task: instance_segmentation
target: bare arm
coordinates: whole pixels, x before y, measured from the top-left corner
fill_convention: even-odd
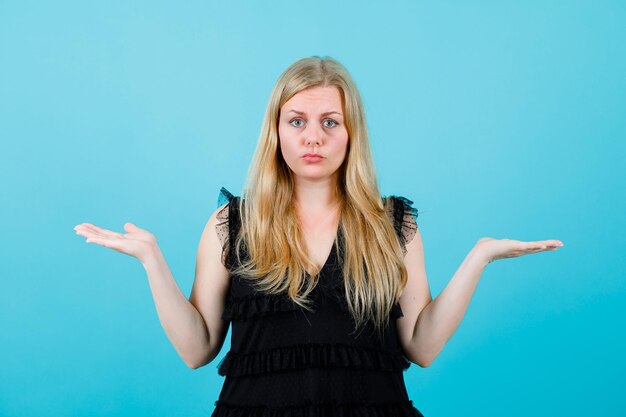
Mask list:
[[[221,318],[229,283],[229,273],[221,262],[221,246],[215,230],[216,214],[221,208],[213,213],[202,234],[197,252],[195,278],[189,302],[178,287],[161,251],[156,247],[143,264],[146,271],[160,321],[169,339],[180,356],[189,367],[194,369],[210,363],[220,352],[228,327],[228,323],[224,323]]]
[[[445,345],[457,329],[465,314],[471,299],[486,265],[485,261],[472,249],[465,258],[443,291],[433,300],[427,304],[418,316],[411,341],[410,348],[413,355],[423,367],[429,366],[439,354]]]
[[[123,226],[128,233],[124,234],[104,229],[89,223],[80,224],[74,228],[77,234],[87,237],[87,243],[96,243],[139,259],[146,271],[158,316],[167,336],[184,362],[191,368],[197,368],[211,362],[218,354],[222,346],[229,324],[222,321],[221,317],[229,285],[229,272],[221,262],[222,248],[216,230],[216,214],[225,206],[221,206],[212,214],[202,234],[197,252],[195,278],[190,299],[186,299],[177,284],[157,243],[156,237],[146,230],[140,228],[131,223],[127,223]]]
[[[189,367],[194,368],[202,361],[208,359],[209,347],[209,331],[203,318],[199,312],[185,297],[178,286],[172,274],[160,249],[156,247],[153,254],[149,257],[143,265],[148,275],[148,280],[160,322],[167,336],[180,356]]]
[[[469,252],[443,291],[433,301],[430,295],[425,269],[422,239],[418,230],[413,240],[408,244],[405,259],[408,276],[407,285],[400,299],[401,307],[405,316],[398,321],[398,329],[400,341],[409,360],[423,367],[429,366],[439,354],[457,329],[465,314],[486,265],[494,260],[525,255],[542,251],[552,251],[561,246],[562,242],[554,240],[528,242],[506,239],[481,238]]]

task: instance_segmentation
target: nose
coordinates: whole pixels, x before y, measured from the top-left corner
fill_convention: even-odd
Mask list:
[[[306,146],[318,145],[319,146],[320,144],[320,140],[316,138],[318,137],[313,138],[310,136],[308,136],[306,140],[305,138],[305,142]]]
[[[322,139],[324,133],[322,128],[313,124],[306,127],[308,128],[305,132],[305,137],[304,141],[306,146],[317,145],[321,145]]]

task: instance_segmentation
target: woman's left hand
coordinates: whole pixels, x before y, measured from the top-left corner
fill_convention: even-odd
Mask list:
[[[499,259],[517,257],[529,254],[546,251],[553,251],[564,244],[559,240],[547,240],[526,242],[517,240],[505,239],[497,239],[485,237],[478,240],[474,248],[486,262],[484,263],[489,263]]]

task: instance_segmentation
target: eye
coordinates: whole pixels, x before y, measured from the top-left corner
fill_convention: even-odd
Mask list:
[[[331,127],[331,128],[336,126],[337,124],[338,126],[338,123],[331,119],[326,119],[325,122],[327,121],[332,123],[332,125],[328,126],[328,125],[325,127]]]
[[[300,127],[302,125],[294,125],[293,123],[298,121],[302,122],[302,119],[297,118],[295,119],[294,119],[289,122],[292,126],[296,127]]]

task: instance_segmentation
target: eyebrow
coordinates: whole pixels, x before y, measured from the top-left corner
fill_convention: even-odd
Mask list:
[[[338,112],[333,110],[334,111],[330,111],[322,113],[322,116],[324,116],[335,113],[341,116],[343,116],[342,114]],[[293,109],[287,112],[292,112],[301,115],[305,114],[304,112]]]

